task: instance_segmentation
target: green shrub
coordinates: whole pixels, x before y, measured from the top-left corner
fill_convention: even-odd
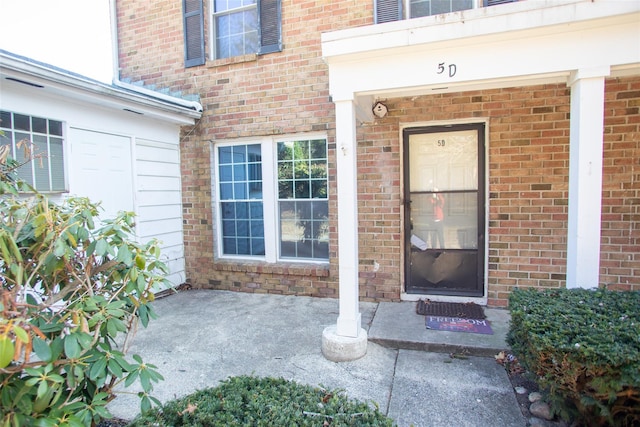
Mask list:
[[[539,291],[531,290],[516,290],[510,295],[511,326],[507,340],[513,351],[525,368],[537,376],[540,386],[548,390],[554,411],[565,418],[578,420],[583,425],[605,425],[640,426],[640,292],[620,292],[603,289],[592,290],[578,289],[558,289]]]
[[[365,403],[347,399],[341,391],[330,391],[300,384],[282,379],[240,376],[230,378],[222,382],[218,387],[201,390],[182,398],[168,402],[160,408],[156,408],[138,417],[130,426],[134,427],[153,426],[276,426],[393,426],[392,420],[383,415],[377,408],[373,409]]]
[[[142,387],[141,408],[146,411],[156,400],[149,396],[153,383],[163,379],[153,365],[145,364],[138,355],[129,360],[125,358],[126,344],[123,349],[117,345],[116,338],[133,330],[138,318],[144,326],[155,315],[149,304],[153,299],[152,285],[165,281],[166,266],[159,260],[160,252],[158,243],[138,244],[133,237],[133,217],[131,213],[123,213],[114,220],[104,220],[97,229],[98,207],[84,198],[70,198],[60,205],[52,203],[43,195],[17,196],[20,184],[10,179],[9,160],[5,157],[1,159],[0,190],[0,413],[0,426],[89,426],[110,415],[104,406],[115,397],[114,388],[123,382],[126,387],[138,379]]]

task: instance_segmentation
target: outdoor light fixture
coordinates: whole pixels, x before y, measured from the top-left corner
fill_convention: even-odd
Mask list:
[[[388,108],[382,103],[378,101],[373,107],[373,114],[379,118],[381,118],[385,117],[388,111]]]

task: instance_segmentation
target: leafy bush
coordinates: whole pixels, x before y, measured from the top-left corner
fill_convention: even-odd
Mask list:
[[[540,386],[548,390],[554,410],[565,418],[574,419],[583,425],[640,426],[640,292],[620,292],[603,289],[592,290],[578,289],[558,289],[539,291],[531,290],[516,290],[510,294],[511,326],[507,340],[522,364],[537,376]]]
[[[383,415],[377,408],[373,409],[365,403],[347,399],[341,391],[331,391],[299,384],[280,378],[260,378],[249,376],[230,377],[217,387],[201,390],[182,398],[168,402],[163,406],[143,414],[134,420],[130,427],[157,426],[299,426],[393,426],[392,420]]]
[[[70,198],[60,205],[53,204],[43,195],[17,197],[20,183],[10,178],[16,164],[4,155],[0,159],[0,300],[0,420],[2,426],[88,426],[111,416],[104,406],[115,397],[114,390],[122,381],[126,387],[138,379],[144,391],[139,393],[142,409],[147,410],[156,400],[149,396],[153,383],[163,379],[153,365],[145,364],[137,354],[129,361],[125,357],[127,339],[115,341],[123,333],[127,335],[134,330],[138,318],[144,326],[155,315],[149,304],[153,299],[152,285],[165,281],[162,275],[168,268],[159,260],[160,250],[156,240],[142,245],[134,241],[132,228],[134,221],[131,213],[123,213],[113,220],[104,220],[97,229],[98,207],[84,198]]]

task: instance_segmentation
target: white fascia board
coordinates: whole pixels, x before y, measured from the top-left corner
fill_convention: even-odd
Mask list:
[[[484,36],[506,37],[515,32],[537,29],[561,32],[564,26],[590,22],[596,20],[640,13],[640,2],[633,0],[578,0],[546,1],[530,0],[443,14],[354,28],[325,33],[321,35],[323,57],[328,63],[346,56],[351,60],[355,56],[371,54],[380,55],[380,51],[390,49],[407,48],[423,45],[441,44]]]
[[[544,27],[515,31],[508,34],[478,36],[382,50],[375,50],[337,57],[329,62],[330,93],[334,100],[353,99],[361,95],[372,95],[377,98],[399,96],[406,94],[414,95],[505,87],[516,83],[520,85],[567,82],[571,72],[578,69],[591,69],[605,66],[610,67],[613,76],[637,72],[640,61],[640,11],[633,13],[554,27]],[[454,64],[457,73],[453,77],[447,72],[437,72],[440,63],[445,67]]]
[[[155,98],[151,95],[102,83],[86,77],[54,68],[49,68],[43,65],[0,52],[0,74],[2,79],[0,84],[9,84],[4,78],[9,77],[29,84],[42,86],[41,90],[68,99],[72,99],[113,109],[130,111],[160,120],[182,125],[190,125],[202,116],[202,107],[197,108],[200,104],[160,94]]]

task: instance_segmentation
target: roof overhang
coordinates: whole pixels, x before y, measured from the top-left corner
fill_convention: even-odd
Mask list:
[[[202,107],[199,103],[165,95],[160,93],[151,95],[149,90],[144,92],[115,85],[106,84],[78,74],[0,50],[0,86],[9,84],[26,85],[37,88],[45,93],[69,100],[73,100],[106,108],[124,111],[180,125],[188,125],[193,124],[202,116]]]
[[[322,34],[322,56],[329,66],[330,92],[333,100],[353,100],[356,104],[359,120],[372,121],[371,108],[376,99],[553,83],[567,83],[576,69],[606,69],[609,76],[640,75],[640,2],[612,0],[569,0],[539,1],[517,2],[439,15],[348,29]]]

